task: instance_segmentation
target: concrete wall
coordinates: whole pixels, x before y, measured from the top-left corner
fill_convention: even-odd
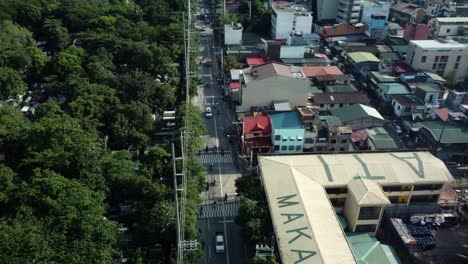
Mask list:
[[[321,20],[336,19],[337,14],[337,10],[338,0],[318,0],[317,3],[317,20],[319,21]]]
[[[371,21],[371,15],[374,14],[378,13],[383,14],[388,18],[389,17],[391,2],[375,1],[371,1],[365,0],[364,2],[363,0],[361,7],[361,11],[360,22],[365,23],[370,23]]]
[[[307,34],[311,33],[312,29],[313,18],[312,15],[309,14],[308,16],[295,16],[295,31],[298,32],[302,32],[303,34]]]
[[[344,215],[346,218],[348,224],[348,228],[350,232],[354,232],[355,227],[359,212],[359,208],[355,200],[351,194],[348,194],[348,195],[345,202],[344,211]]]
[[[443,77],[447,77],[450,72],[455,69],[456,64],[458,64],[458,68],[457,71],[459,79],[463,79],[466,73],[468,66],[468,48],[460,49],[459,48],[453,49],[442,48],[439,50],[424,50],[410,42],[406,58],[406,63],[407,63],[417,70],[426,71],[437,73]],[[448,56],[448,61],[445,63],[446,65],[445,69],[433,69],[433,65],[435,62],[436,56]],[[425,63],[422,59],[423,56],[427,56],[426,57]],[[456,60],[459,55],[460,57],[459,61]]]
[[[227,45],[241,45],[242,43],[242,27],[238,27],[230,25],[225,25],[224,28],[224,33],[225,31],[224,38],[224,44]]]
[[[280,53],[280,57],[281,59],[286,58],[304,58],[304,54],[306,50],[306,47],[304,46],[292,46],[282,45],[281,48]]]
[[[268,79],[257,81],[250,81],[245,88],[242,88],[242,95],[241,104],[237,109],[238,112],[248,112],[252,106],[271,106],[273,101],[278,101],[285,100],[289,101],[291,107],[302,106],[307,104],[310,82],[306,79],[300,79],[281,76],[277,76]]]
[[[273,133],[272,138],[274,151],[278,153],[298,153],[303,152],[304,138],[304,129],[273,129]],[[275,137],[278,135],[282,136],[280,140],[275,140]],[[294,147],[291,151],[290,146]],[[279,146],[279,150],[277,150],[277,146]],[[296,148],[300,145],[300,149]],[[298,140],[299,137],[302,140]]]
[[[440,23],[434,18],[429,21],[430,31],[433,36],[436,37],[457,36],[458,34],[459,36],[458,31],[460,27],[468,26],[468,22],[464,23]]]
[[[280,12],[276,13],[274,10],[271,18],[272,24],[272,37],[275,39],[287,39],[288,36],[290,31],[292,31],[294,16],[295,15],[291,12]]]
[[[351,127],[353,131],[358,130],[374,127],[378,127],[383,126],[384,122],[384,120],[378,119],[371,116],[366,117],[352,120],[344,122],[343,123],[343,124],[351,126]]]

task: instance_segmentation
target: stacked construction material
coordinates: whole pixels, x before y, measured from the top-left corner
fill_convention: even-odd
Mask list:
[[[408,224],[406,227],[408,231],[415,239],[422,250],[429,250],[435,247],[436,243],[433,237],[430,229],[426,227],[416,226]]]

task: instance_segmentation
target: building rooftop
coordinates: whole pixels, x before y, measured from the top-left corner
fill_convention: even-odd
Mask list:
[[[272,3],[272,7],[275,12],[292,12],[296,14],[297,15],[303,15],[310,14],[310,13],[306,7],[302,5],[296,5],[289,2],[281,1],[276,1]]]
[[[306,77],[311,78],[315,78],[319,81],[345,80],[349,80],[349,76],[345,75],[337,66],[310,66],[306,67],[302,67],[302,71]]]
[[[359,178],[364,178],[381,185],[425,183],[426,184],[452,182],[453,178],[442,161],[434,157],[428,152],[388,152],[386,153],[353,153],[309,155],[305,154],[297,155],[262,155],[258,157],[262,181],[265,191],[282,263],[296,263],[301,257],[310,256],[300,263],[337,263],[341,264],[358,263],[354,256],[335,212],[329,200],[324,187],[345,187],[352,181]],[[301,229],[308,236],[303,236],[299,239],[295,238],[299,235],[290,231]],[[292,222],[285,218],[285,214],[300,216]],[[302,255],[298,254],[298,250],[303,251]]]
[[[462,22],[464,23],[468,23],[468,17],[436,17],[435,20],[442,23],[458,23]]]
[[[358,205],[387,205],[391,203],[385,194],[382,189],[376,182],[369,179],[359,177],[350,181],[348,184],[348,189]]]
[[[400,264],[401,262],[397,256],[396,252],[392,247],[382,244],[375,238],[366,233],[347,233],[346,236],[357,259],[360,264],[374,263],[385,264]]]
[[[371,71],[369,74],[370,77],[376,80],[377,83],[392,82],[398,81],[399,77],[389,73],[381,73],[377,71]]]
[[[411,85],[416,87],[420,89],[425,92],[439,92],[443,91],[443,88],[437,83],[411,83]]]
[[[279,63],[275,62],[269,62],[264,64],[251,67],[243,70],[246,83],[253,81],[257,81],[266,79],[271,78],[276,76],[280,76],[292,78],[303,77],[300,68]]]
[[[231,80],[236,81],[240,80],[239,79],[239,78],[241,71],[240,69],[231,69],[230,72],[230,76]]]
[[[410,43],[415,45],[423,49],[428,50],[453,49],[464,49],[467,47],[466,46],[455,41],[451,40],[411,40]]]
[[[347,55],[350,59],[356,63],[369,62],[380,62],[380,61],[376,56],[371,53],[367,52],[350,52],[352,53],[348,53]]]
[[[391,9],[396,11],[410,15],[415,15],[418,9],[423,7],[421,6],[416,4],[401,2],[400,2],[395,5],[391,7]]]
[[[334,116],[336,116],[343,122],[345,122],[369,116],[373,117],[377,119],[384,120],[384,119],[381,115],[375,108],[360,104],[355,104],[350,106],[334,109],[332,109],[331,112]]]
[[[391,83],[379,83],[378,85],[379,89],[381,89],[384,94],[389,95],[399,95],[410,94],[411,92],[408,86],[404,84],[397,82],[393,82]]]
[[[394,94],[393,99],[401,105],[407,107],[416,106],[420,106],[424,105],[416,96],[412,95],[395,95]]]
[[[383,127],[375,127],[377,128],[368,129],[368,138],[372,143],[376,151],[377,150],[381,150],[379,151],[386,150],[396,150],[399,148],[398,147],[394,140]]]
[[[257,116],[253,117],[244,117],[243,120],[243,133],[246,134],[258,133],[261,134],[267,134],[271,133],[271,125],[269,117],[265,116]]]
[[[360,92],[348,92],[344,93],[330,93],[314,94],[312,98],[311,98],[313,103],[316,104],[354,104],[358,103],[362,104],[366,104],[370,103],[368,97],[364,94]]]
[[[357,92],[358,90],[353,84],[347,83],[349,84],[341,84],[327,85],[325,89],[326,92],[330,93],[334,93],[351,92]]]
[[[447,144],[464,144],[468,143],[468,128],[458,125],[454,125],[439,121],[430,121],[426,122],[418,122],[422,127],[427,129],[432,135],[435,140],[438,141],[440,140],[440,143]]]
[[[265,64],[264,58],[258,55],[250,55],[246,57],[246,61],[247,65],[252,66],[254,66],[258,65]]]
[[[435,73],[427,72],[423,72],[433,79],[433,81],[443,83],[447,82],[446,81],[444,78],[439,75]]]
[[[319,116],[319,117],[321,121],[326,123],[327,126],[341,126],[342,124],[341,120],[338,117],[334,116]]]
[[[275,112],[269,113],[269,115],[271,123],[273,129],[302,129],[302,125],[299,117],[296,111],[291,111],[287,112]]]

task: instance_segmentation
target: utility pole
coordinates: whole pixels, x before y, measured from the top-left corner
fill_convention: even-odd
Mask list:
[[[252,6],[251,0],[250,0],[248,4],[249,8],[249,20],[251,20],[251,4]]]
[[[179,188],[178,190],[177,176],[181,176],[181,174],[178,174],[176,170],[176,161],[182,159],[175,156],[175,148],[173,142],[172,145],[172,154],[173,176],[174,199],[176,207],[176,225],[177,247],[177,263],[182,263],[183,258],[182,251],[182,247],[180,247],[181,242],[180,223],[179,205],[178,200],[179,202],[178,196]]]

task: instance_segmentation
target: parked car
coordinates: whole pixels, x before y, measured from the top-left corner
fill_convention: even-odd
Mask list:
[[[206,107],[205,113],[205,117],[208,118],[212,118],[213,116],[213,115],[211,107]]]
[[[224,253],[224,236],[222,232],[216,234],[216,243],[215,245],[216,253]]]

